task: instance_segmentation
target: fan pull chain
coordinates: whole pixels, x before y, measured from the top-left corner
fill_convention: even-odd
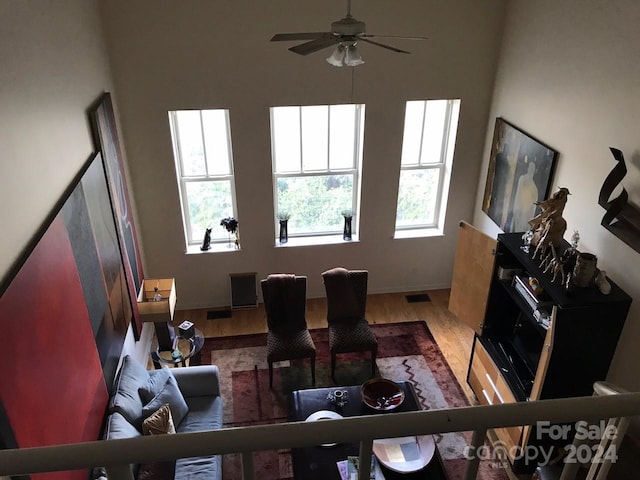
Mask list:
[[[355,74],[355,68],[352,67],[351,70],[351,104],[355,103],[354,102],[354,94]]]

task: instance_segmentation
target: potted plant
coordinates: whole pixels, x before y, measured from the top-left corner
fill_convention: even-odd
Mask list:
[[[221,220],[220,225],[224,227],[227,231],[229,235],[229,243],[228,247],[230,248],[232,247],[231,238],[231,234],[234,234],[235,238],[235,243],[236,247],[239,247],[238,235],[237,230],[238,232],[238,221],[233,217],[226,217]]]
[[[352,241],[352,225],[353,211],[350,209],[344,209],[341,213],[344,218],[343,240]]]
[[[286,211],[282,211],[277,213],[277,220],[278,218],[280,228],[279,233],[279,243],[287,243],[288,239],[288,221],[290,218],[290,213]]]

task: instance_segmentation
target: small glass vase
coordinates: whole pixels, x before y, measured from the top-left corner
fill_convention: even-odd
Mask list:
[[[287,243],[288,239],[288,220],[279,220],[279,242],[282,244]]]
[[[344,220],[343,239],[347,241],[351,241],[352,239],[352,217],[348,216],[344,216]]]

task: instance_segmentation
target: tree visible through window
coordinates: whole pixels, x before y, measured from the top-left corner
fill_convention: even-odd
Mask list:
[[[274,198],[276,214],[286,212],[290,215],[288,230],[290,236],[319,235],[336,234],[342,232],[343,224],[342,212],[346,210],[356,212],[358,207],[360,170],[362,152],[364,113],[364,105],[343,105],[271,107],[272,151],[274,183]]]
[[[407,101],[406,106],[403,144],[396,216],[396,231],[415,229],[442,229],[450,179],[460,106],[460,100],[430,100],[428,101]]]
[[[225,242],[229,240],[226,230],[219,225],[221,219],[235,215],[235,193],[228,110],[185,110],[169,112],[169,117],[174,146],[174,152],[181,199],[186,240],[189,245],[201,243],[206,229],[212,227],[211,238],[213,242]]]

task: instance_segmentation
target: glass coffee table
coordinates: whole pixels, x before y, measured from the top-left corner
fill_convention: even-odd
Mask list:
[[[173,340],[171,349],[161,349],[156,336],[154,336],[152,342],[150,350],[150,356],[155,368],[158,369],[165,365],[173,366],[178,365],[185,367],[187,359],[192,359],[195,363],[200,364],[200,351],[204,344],[204,335],[199,329],[195,328],[195,332],[193,336],[189,338],[184,338],[180,336],[176,335]]]
[[[352,386],[300,390],[292,392],[289,398],[289,421],[304,421],[311,415],[319,411],[334,411],[344,417],[368,415],[392,415],[396,413],[422,410],[412,384],[405,382],[397,382],[406,395],[403,403],[391,412],[378,412],[365,405],[361,398],[360,385]],[[349,456],[357,456],[359,452],[359,443],[347,443],[330,446],[316,446],[292,449],[292,457],[294,480],[340,480],[340,476],[337,466],[337,462],[344,460]],[[381,469],[386,480],[447,480],[439,454],[436,447],[433,457],[426,467],[418,471],[406,473],[395,472],[381,465]],[[329,394],[338,389],[348,391],[348,401],[344,406],[338,407],[332,404],[327,398]]]

